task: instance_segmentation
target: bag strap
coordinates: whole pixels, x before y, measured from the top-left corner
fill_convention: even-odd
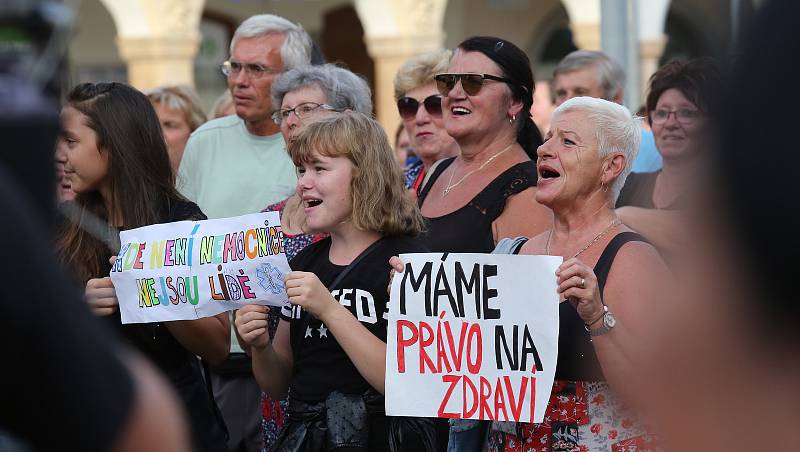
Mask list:
[[[339,274],[334,280],[328,287],[329,290],[333,290],[357,265],[359,263],[370,254],[383,242],[384,238],[382,236],[363,251],[344,269]]]
[[[518,254],[523,245],[528,241],[528,238],[523,236],[519,236],[514,238],[504,238],[500,240],[497,244],[496,248],[492,252],[492,254]]]

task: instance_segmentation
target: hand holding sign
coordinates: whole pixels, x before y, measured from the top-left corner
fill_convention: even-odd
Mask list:
[[[397,273],[402,273],[405,265],[401,259],[397,256],[392,256],[389,260],[390,269],[389,274],[389,281],[387,289],[387,292],[391,294],[391,289],[394,276]]]
[[[577,258],[571,258],[563,263],[556,272],[559,293],[563,301],[570,301],[576,309],[584,323],[592,323],[601,317],[603,313],[603,306],[596,276],[591,268]]]
[[[87,283],[85,290],[85,297],[92,313],[98,316],[107,316],[113,314],[118,308],[118,301],[115,289],[110,277],[90,279]]]
[[[285,280],[286,290],[291,304],[300,306],[316,318],[324,321],[326,314],[340,305],[333,297],[330,292],[321,282],[315,274],[307,272],[294,271],[287,274]]]
[[[235,321],[235,326],[238,334],[246,345],[258,349],[262,349],[268,345],[269,339],[267,332],[268,320],[268,307],[260,305],[246,305],[237,311]]]

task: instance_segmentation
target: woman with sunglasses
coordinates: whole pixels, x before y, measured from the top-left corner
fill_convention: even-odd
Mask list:
[[[534,196],[537,177],[535,164],[531,159],[543,139],[530,117],[534,82],[529,61],[524,52],[508,41],[491,37],[473,37],[462,42],[453,53],[446,73],[437,74],[434,78],[438,90],[442,97],[442,118],[445,131],[454,139],[460,151],[456,157],[444,160],[433,168],[418,195],[418,203],[428,226],[422,242],[433,252],[490,253],[502,237],[537,235],[545,230],[551,221],[551,212],[536,202]],[[452,422],[453,430],[468,430],[479,437],[485,430],[485,425],[477,421]],[[439,449],[446,449],[449,428],[446,420],[438,420]]]
[[[418,194],[424,179],[434,164],[443,159],[456,156],[459,152],[458,145],[445,129],[442,114],[442,97],[433,78],[437,74],[446,71],[452,52],[448,50],[441,50],[415,56],[406,61],[400,68],[394,79],[395,96],[399,113],[409,137],[411,146],[420,160],[406,169],[406,184],[414,193]]]
[[[508,41],[490,37],[473,37],[462,42],[454,52],[446,72],[435,76],[437,88],[442,96],[442,113],[444,128],[460,147],[460,154],[437,165],[419,193],[419,205],[428,222],[428,231],[423,240],[432,251],[451,252],[490,252],[501,237],[537,234],[545,229],[550,220],[550,212],[535,202],[536,169],[531,157],[542,140],[540,133],[530,117],[534,81],[526,54]]]
[[[709,147],[710,129],[708,117],[714,114],[720,97],[719,92],[723,84],[721,74],[714,61],[707,57],[687,62],[673,61],[663,66],[650,79],[650,89],[646,100],[647,118],[653,132],[657,148],[663,159],[662,169],[654,173],[631,173],[617,201],[617,213],[624,223],[646,237],[663,253],[668,255],[685,242],[680,211],[686,202],[685,197],[697,179],[698,161],[703,155],[702,150]]]

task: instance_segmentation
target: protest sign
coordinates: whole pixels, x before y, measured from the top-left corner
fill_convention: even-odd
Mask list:
[[[455,254],[422,253],[400,255],[405,265],[405,271],[395,275],[392,282],[387,337],[385,400],[387,415],[474,419],[525,422],[541,422],[551,393],[557,357],[559,300],[557,294],[555,271],[562,261],[561,257],[481,254]]]
[[[110,274],[116,291],[123,324],[196,319],[239,308],[245,304],[259,304],[281,306],[288,302],[283,280],[285,274],[290,271],[283,247],[283,236],[277,211],[215,220],[189,221],[153,225],[120,232],[121,249]]]

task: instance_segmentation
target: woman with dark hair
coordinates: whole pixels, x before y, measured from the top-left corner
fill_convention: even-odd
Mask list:
[[[441,96],[442,123],[447,134],[453,138],[461,152],[455,157],[442,160],[432,168],[427,180],[418,191],[418,203],[426,222],[427,230],[423,237],[424,244],[434,252],[490,253],[501,238],[521,235],[534,236],[544,231],[551,220],[551,212],[534,200],[537,177],[535,163],[531,160],[542,141],[540,133],[530,117],[534,81],[527,55],[512,43],[495,37],[473,37],[462,42],[453,53],[446,73],[435,74],[436,87]],[[438,420],[440,448],[446,447],[448,429],[446,420]],[[454,422],[452,429],[468,428],[475,431],[472,421]]]
[[[461,43],[453,54],[447,72],[434,76],[442,101],[442,113],[445,131],[454,138],[460,149],[459,156],[441,162],[432,172],[428,181],[419,192],[419,205],[428,222],[428,232],[423,239],[432,252],[490,252],[500,238],[518,235],[535,235],[545,230],[550,218],[549,211],[535,202],[536,169],[531,157],[542,140],[538,129],[529,117],[534,83],[527,55],[510,42],[494,37],[473,37]]]
[[[64,264],[78,279],[86,284],[86,299],[93,313],[106,319],[118,329],[121,335],[146,356],[166,375],[183,401],[190,420],[194,450],[227,451],[223,430],[215,413],[215,406],[203,381],[196,354],[212,363],[220,363],[226,358],[229,347],[229,325],[226,314],[196,320],[143,324],[121,324],[115,290],[109,276],[111,258],[117,251],[81,227],[84,217],[90,214],[107,222],[110,230],[136,228],[156,223],[205,219],[204,215],[196,205],[186,200],[176,191],[165,140],[155,111],[145,95],[127,85],[119,83],[83,83],[71,89],[61,113],[62,131],[58,146],[65,156],[65,171],[76,194],[75,204],[80,213],[80,222],[62,224],[57,241],[57,248]]]
[[[631,173],[619,197],[617,213],[625,224],[644,235],[663,253],[668,254],[685,241],[680,212],[685,202],[684,198],[698,180],[699,160],[704,154],[712,134],[711,118],[716,116],[723,86],[723,78],[719,69],[711,58],[702,58],[686,62],[671,61],[659,69],[650,79],[650,88],[646,100],[647,118],[653,133],[657,149],[663,160],[662,170],[650,173]]]

